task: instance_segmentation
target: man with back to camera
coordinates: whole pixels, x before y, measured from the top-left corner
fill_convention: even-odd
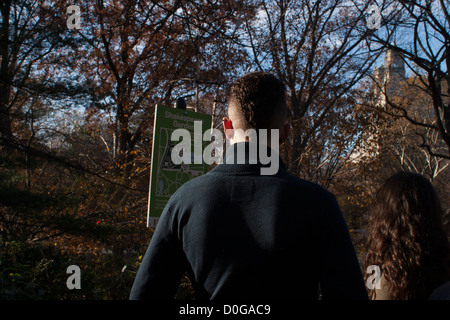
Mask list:
[[[251,156],[252,140],[241,133],[249,129],[269,129],[268,136],[277,132],[280,144],[288,138],[290,125],[286,123],[287,113],[285,85],[270,73],[254,72],[245,75],[232,84],[229,91],[228,118],[222,119],[230,144],[224,162],[209,172],[186,183],[175,192],[165,207],[138,272],[129,299],[172,299],[176,293],[183,273],[188,271],[197,299],[319,299],[318,286],[324,299],[368,299],[366,289],[353,245],[344,219],[334,196],[321,186],[290,175],[281,160],[275,174],[265,175],[260,172],[270,165]],[[267,148],[269,155],[275,152],[278,160],[278,145],[270,147],[270,137],[265,146],[258,144],[258,148]],[[241,146],[245,151],[243,164],[236,159],[242,155]]]

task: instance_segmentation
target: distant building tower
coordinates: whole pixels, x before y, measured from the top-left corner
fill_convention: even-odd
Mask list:
[[[374,100],[372,103],[377,106],[383,108],[387,108],[387,97],[391,101],[394,97],[402,95],[403,84],[406,79],[405,64],[400,54],[397,53],[391,50],[387,50],[385,53],[384,64],[378,67],[373,70],[373,78],[375,82],[373,89],[374,95]],[[380,153],[380,145],[376,142],[375,135],[368,133],[361,147],[356,148],[349,159],[355,163],[360,161],[361,159],[374,157]]]
[[[374,79],[377,83],[375,90],[375,94],[376,104],[383,106],[386,106],[386,95],[389,99],[394,97],[400,88],[402,82],[406,79],[405,64],[400,54],[396,52],[391,50],[387,50],[385,54],[384,65],[374,69],[373,74]]]

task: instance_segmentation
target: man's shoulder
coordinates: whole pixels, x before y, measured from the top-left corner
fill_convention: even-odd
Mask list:
[[[318,194],[326,196],[330,196],[334,197],[332,193],[324,187],[321,185],[315,182],[301,178],[295,176],[287,172],[281,176],[281,177],[295,189],[299,189],[303,191],[309,191],[309,192]]]
[[[196,193],[201,192],[200,189],[207,189],[211,188],[214,184],[214,178],[212,177],[206,173],[191,179],[182,184],[175,192],[172,196],[172,198],[190,196],[187,194],[192,193]]]
[[[200,194],[207,194],[209,195],[218,193],[219,188],[223,192],[224,183],[235,184],[242,180],[248,182],[253,179],[255,183],[262,191],[266,190],[269,184],[274,189],[282,190],[290,194],[296,195],[296,198],[302,198],[304,199],[310,197],[312,201],[314,199],[334,199],[334,195],[324,187],[317,183],[297,177],[284,170],[280,171],[275,175],[228,175],[216,170],[212,170],[205,174],[196,177],[186,182],[174,193],[173,198],[185,199],[191,197],[196,198]]]

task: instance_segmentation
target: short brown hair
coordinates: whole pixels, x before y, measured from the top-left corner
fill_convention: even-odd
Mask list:
[[[240,128],[246,130],[251,128],[256,130],[261,129],[271,129],[273,118],[275,114],[279,113],[283,119],[286,117],[287,110],[286,99],[286,89],[284,84],[272,74],[265,72],[253,72],[245,75],[231,84],[229,91],[229,108],[235,108],[236,113],[235,128]]]

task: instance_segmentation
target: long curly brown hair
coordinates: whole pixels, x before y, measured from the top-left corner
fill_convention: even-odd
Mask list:
[[[431,183],[421,175],[409,172],[399,172],[388,179],[377,193],[368,226],[367,253],[363,271],[370,265],[375,265],[379,266],[387,284],[388,292],[393,300],[427,299],[434,289],[449,279],[449,242],[442,223],[442,209],[437,195]],[[374,290],[369,290],[369,296],[374,297]],[[366,281],[370,275],[366,273]]]

